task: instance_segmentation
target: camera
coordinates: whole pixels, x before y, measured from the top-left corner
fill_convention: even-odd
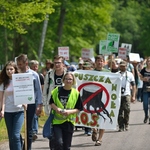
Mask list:
[[[126,89],[123,87],[121,87],[121,94],[125,94],[124,93]]]

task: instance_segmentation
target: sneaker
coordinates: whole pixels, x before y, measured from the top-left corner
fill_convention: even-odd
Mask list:
[[[128,131],[129,129],[129,125],[125,125],[125,130]]]
[[[34,141],[38,139],[38,138],[37,134],[33,134],[32,139]]]
[[[95,146],[101,146],[102,145],[102,141],[97,140],[95,144]]]
[[[124,130],[124,128],[119,128],[118,132],[123,132]]]
[[[88,131],[87,136],[91,136],[92,135],[90,131],[89,133]]]
[[[145,117],[144,119],[144,123],[147,123],[148,117]]]

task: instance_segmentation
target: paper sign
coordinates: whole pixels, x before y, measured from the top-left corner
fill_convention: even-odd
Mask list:
[[[93,48],[83,48],[81,52],[81,56],[83,60],[89,59],[90,57],[90,59],[93,58]]]
[[[129,57],[131,62],[133,61],[140,62],[140,55],[137,53],[129,53]]]
[[[123,43],[122,42],[121,47],[126,49],[127,51],[126,55],[127,54],[128,56],[131,51],[132,45],[132,44]]]
[[[121,48],[120,46],[118,53],[118,57],[122,59],[126,59],[127,52],[126,48]]]
[[[107,46],[107,51],[114,53],[112,52],[117,53],[118,53],[119,40],[120,36],[119,34],[108,33],[107,38],[107,43],[106,48]]]
[[[14,103],[15,105],[26,104],[31,104],[35,103],[34,92],[33,79],[33,75],[29,73],[22,73],[18,74],[13,74],[12,77],[13,85],[14,99]]]
[[[58,55],[62,56],[66,59],[64,60],[69,60],[69,47],[58,47]]]
[[[108,52],[106,48],[107,40],[100,40],[99,47],[99,54],[106,55],[106,54],[110,54],[110,52]]]

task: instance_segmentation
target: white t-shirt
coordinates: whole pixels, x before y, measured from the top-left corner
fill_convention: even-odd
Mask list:
[[[121,77],[122,81],[121,83],[121,87],[125,88],[125,91],[123,95],[122,93],[122,96],[131,95],[131,89],[130,88],[131,82],[135,82],[135,81],[134,77],[132,73],[128,71],[121,73]]]
[[[12,80],[10,80],[10,82],[7,88],[4,90],[4,86],[2,83],[0,86],[0,91],[4,91],[4,95],[5,101],[4,99],[5,106],[5,110],[3,111],[8,112],[14,112],[23,111],[24,110],[22,105],[14,105],[14,101],[13,92]]]

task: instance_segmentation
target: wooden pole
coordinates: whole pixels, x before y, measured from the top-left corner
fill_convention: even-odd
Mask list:
[[[24,145],[25,149],[23,150],[27,150],[27,124],[26,119],[27,121],[26,111],[26,107],[24,107]]]

